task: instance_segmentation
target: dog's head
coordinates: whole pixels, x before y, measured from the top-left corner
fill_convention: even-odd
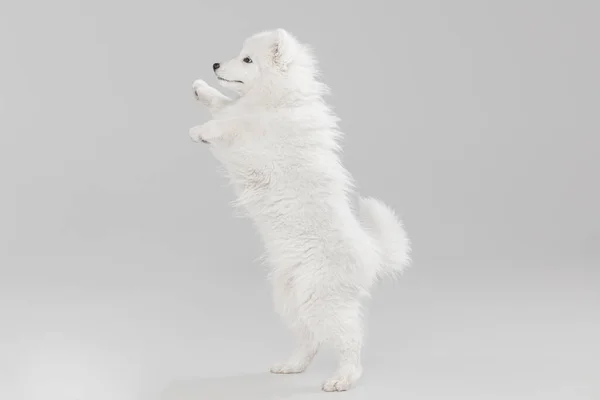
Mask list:
[[[242,96],[258,85],[269,90],[275,90],[283,85],[285,81],[301,83],[307,78],[312,79],[315,73],[315,62],[309,50],[305,45],[301,44],[290,34],[281,28],[276,30],[264,32],[255,35],[246,40],[239,55],[228,61],[213,64],[213,69],[221,85],[237,92]]]

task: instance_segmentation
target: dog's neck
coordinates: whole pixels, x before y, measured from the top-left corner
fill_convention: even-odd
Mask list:
[[[254,108],[260,107],[260,109],[276,109],[297,107],[309,103],[322,100],[323,95],[328,92],[328,88],[322,83],[311,76],[301,76],[296,79],[283,79],[276,77],[265,77],[263,81],[254,85],[246,93],[241,95],[236,101],[237,105],[247,110]]]

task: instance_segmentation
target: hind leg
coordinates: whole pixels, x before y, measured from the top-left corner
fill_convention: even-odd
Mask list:
[[[357,381],[362,376],[361,355],[362,343],[363,339],[361,315],[359,307],[357,303],[354,307],[341,311],[330,320],[328,324],[330,329],[330,340],[339,353],[339,362],[338,367],[333,376],[324,382],[322,389],[328,392],[349,390]]]
[[[319,347],[319,343],[308,329],[304,328],[297,328],[298,344],[292,355],[290,357],[286,362],[274,365],[270,370],[272,373],[279,374],[291,374],[304,372],[312,361],[317,352]]]
[[[297,345],[293,353],[285,362],[274,365],[270,370],[272,373],[283,374],[301,373],[306,369],[313,359],[319,348],[320,341],[314,334],[306,320],[299,319],[299,312],[298,303],[303,301],[298,299],[298,294],[291,283],[291,279],[286,275],[275,274],[272,276],[274,289],[273,296],[276,312],[282,316],[284,320],[293,331],[297,339]]]

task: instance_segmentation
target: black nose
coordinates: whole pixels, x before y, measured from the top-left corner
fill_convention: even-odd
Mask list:
[[[215,70],[215,71],[220,68],[220,64],[218,63],[214,63],[213,66],[213,70]]]

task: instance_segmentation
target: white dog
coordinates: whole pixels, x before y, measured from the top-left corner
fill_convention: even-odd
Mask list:
[[[359,220],[351,207],[352,179],[339,160],[337,119],[322,98],[328,88],[317,80],[316,62],[309,49],[283,29],[257,34],[247,39],[240,54],[227,62],[212,65],[220,85],[239,93],[239,98],[232,100],[201,80],[194,81],[193,88],[196,98],[211,110],[214,119],[189,131],[192,139],[210,144],[213,154],[222,162],[237,193],[236,206],[241,207],[254,222],[265,244],[276,308],[298,337],[298,347],[287,361],[270,368],[273,373],[299,373],[305,370],[315,355],[321,343],[330,342],[340,353],[339,370],[321,386],[326,391],[347,391],[362,374],[360,356],[363,339],[361,311],[361,299],[369,295],[372,285],[378,278],[399,273],[409,262],[409,242],[400,222],[390,208],[375,199],[360,199]]]

